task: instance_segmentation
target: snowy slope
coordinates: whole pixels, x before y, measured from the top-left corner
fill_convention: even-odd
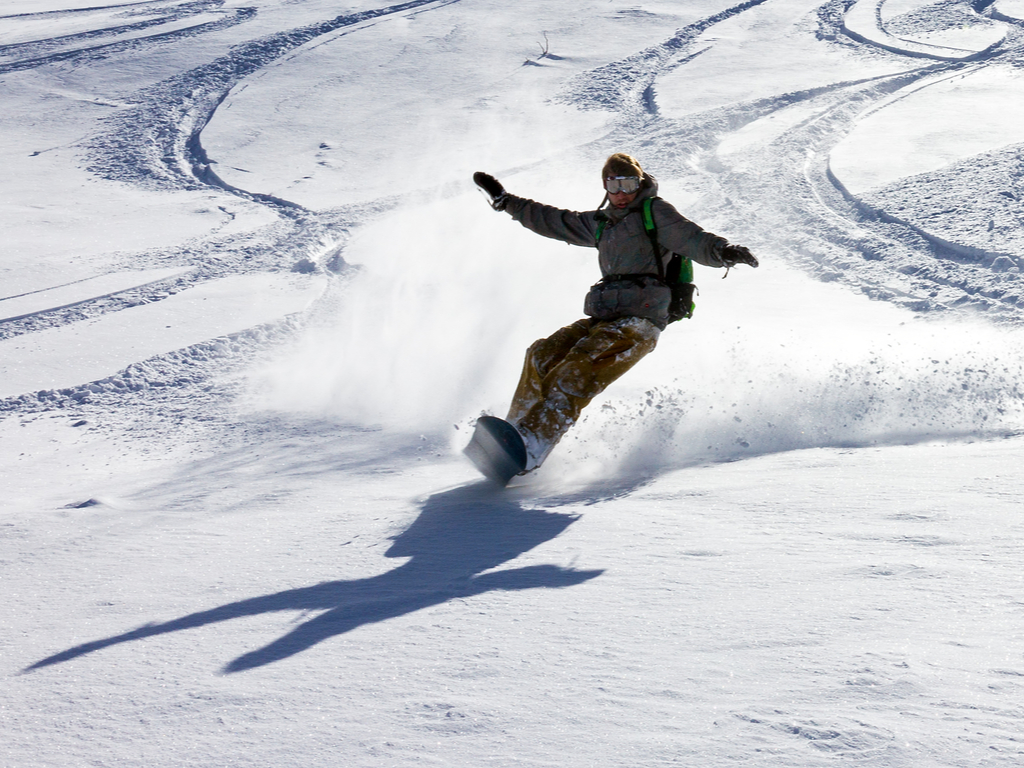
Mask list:
[[[1024,615],[1021,610],[1024,294],[1021,289],[1024,9],[1019,2],[880,0],[689,2],[417,0],[391,5],[320,0],[157,0],[107,5],[73,0],[8,0],[0,10],[0,158],[0,573],[5,588],[0,623],[0,764],[7,766],[567,766],[730,765],[1019,766],[1024,736]],[[488,209],[468,179],[474,170],[492,171],[516,194],[587,210],[602,199],[596,170],[611,151],[635,153],[685,215],[759,254],[760,270],[700,271],[697,315],[666,330],[655,353],[593,403],[542,470],[497,492],[458,455],[477,414],[505,410],[528,343],[579,317],[584,291],[599,275],[593,252],[540,239]]]

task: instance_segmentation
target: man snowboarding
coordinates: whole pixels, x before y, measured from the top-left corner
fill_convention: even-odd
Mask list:
[[[493,209],[504,212],[533,232],[575,245],[597,248],[602,279],[589,290],[584,307],[585,317],[528,347],[522,374],[505,421],[486,415],[478,420],[474,437],[465,452],[483,473],[504,486],[514,475],[539,467],[589,402],[655,348],[659,335],[669,323],[692,314],[692,260],[709,267],[758,266],[758,261],[746,247],[729,244],[724,238],[704,231],[657,196],[658,182],[631,156],[619,153],[609,156],[601,172],[606,196],[598,210],[580,213],[557,208],[512,195],[492,176],[478,171],[473,181],[489,196]]]

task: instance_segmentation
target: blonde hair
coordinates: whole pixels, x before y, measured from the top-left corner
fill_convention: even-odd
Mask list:
[[[608,157],[602,170],[602,179],[619,176],[635,176],[643,178],[644,173],[638,160],[628,154],[622,153],[615,153]]]

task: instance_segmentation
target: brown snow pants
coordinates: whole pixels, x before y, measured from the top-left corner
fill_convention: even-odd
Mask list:
[[[595,397],[655,348],[660,332],[654,324],[642,318],[622,318],[610,321],[580,320],[531,345],[527,351],[521,378],[511,404],[507,418],[523,435],[531,461],[527,468],[540,465],[557,442],[578,419],[582,410]]]

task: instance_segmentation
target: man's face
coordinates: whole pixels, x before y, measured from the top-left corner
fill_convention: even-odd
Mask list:
[[[615,208],[622,209],[627,207],[636,199],[638,192],[629,193],[621,192],[609,192],[608,195],[610,201]]]
[[[623,209],[629,206],[636,198],[640,191],[642,184],[641,176],[624,176],[608,176],[604,178],[604,186],[612,205],[618,209]]]

